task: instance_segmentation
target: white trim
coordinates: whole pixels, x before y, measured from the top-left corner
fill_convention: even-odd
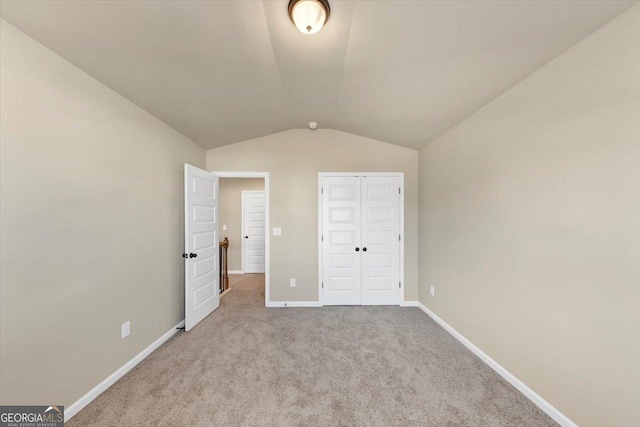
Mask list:
[[[404,201],[405,187],[404,189],[405,176],[403,172],[318,172],[318,238],[318,282],[319,302],[323,306],[323,291],[322,287],[323,277],[323,267],[322,258],[323,248],[322,235],[323,221],[322,214],[323,210],[322,181],[324,177],[342,177],[365,176],[394,177],[400,178],[400,199],[399,197],[400,208],[399,215],[400,219],[399,230],[401,237],[401,241],[399,246],[400,258],[399,264],[400,295],[400,306],[416,306],[414,305],[405,305],[405,267],[404,260],[405,256],[405,252],[404,248],[406,239],[405,238],[404,208],[405,199]]]
[[[419,303],[418,301],[401,301],[400,304],[401,307],[418,307]]]
[[[400,307],[405,301],[405,248],[405,232],[404,215],[405,203],[404,196],[405,192],[404,183],[404,173],[400,173],[400,214],[399,212],[400,220],[400,243],[399,247],[400,255],[399,267],[400,269],[399,276],[401,292],[400,297]]]
[[[264,178],[265,206],[265,306],[269,306],[270,296],[270,233],[271,229],[270,224],[270,183],[269,172],[242,172],[220,171],[213,171],[211,172],[221,178]]]
[[[323,243],[322,237],[323,229],[323,196],[322,192],[323,178],[323,173],[318,173],[318,186],[317,190],[318,198],[318,233],[317,237],[318,247],[318,300],[321,305],[323,305]]]
[[[245,237],[244,223],[245,219],[244,218],[244,191],[241,191],[241,269],[244,273],[245,269],[245,261],[244,256],[245,252],[245,248],[244,235]],[[266,229],[265,232],[266,234]]]
[[[212,171],[210,172],[222,178],[265,178],[265,179],[269,176],[269,172],[245,172],[223,171]]]
[[[343,177],[364,176],[372,176],[387,177],[391,177],[404,176],[404,172],[319,172],[319,175],[322,175],[324,177]]]
[[[227,273],[230,275],[241,275],[245,273],[241,270],[229,270]]]
[[[419,301],[418,307],[455,338],[459,341],[496,372],[506,380],[561,426],[566,427],[577,427],[577,425],[534,391],[497,362],[485,353],[452,327],[421,303]]]
[[[112,374],[71,405],[65,409],[64,413],[65,423],[69,421],[74,416],[94,400],[111,386],[125,375],[179,331],[179,328],[183,327],[185,323],[183,320],[134,357]]]
[[[294,307],[322,307],[322,303],[318,301],[281,301],[275,302],[271,301],[273,302],[268,302],[266,306],[269,307],[291,308]]]

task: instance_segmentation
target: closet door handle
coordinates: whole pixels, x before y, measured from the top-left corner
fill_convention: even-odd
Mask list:
[[[196,253],[190,253],[189,256],[190,258],[194,258],[198,256],[197,255]]]
[[[366,247],[365,247],[363,247],[363,251],[365,251],[366,253],[367,249]]]
[[[361,249],[358,247],[356,247],[355,250],[357,252]]]

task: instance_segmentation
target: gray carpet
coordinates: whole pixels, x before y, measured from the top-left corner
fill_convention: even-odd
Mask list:
[[[334,426],[550,426],[557,424],[417,308],[381,307],[264,308],[264,275],[232,276],[232,290],[223,297],[220,308],[190,332],[180,332],[73,418],[68,426]]]

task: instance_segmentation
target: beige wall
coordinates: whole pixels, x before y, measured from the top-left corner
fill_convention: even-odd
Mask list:
[[[204,150],[3,21],[1,25],[0,92],[1,187],[0,308],[0,398],[1,404],[38,404],[54,402],[70,405],[183,319],[183,163],[188,162],[204,168]],[[131,337],[120,340],[121,323],[131,320]]]
[[[319,129],[315,131],[295,129],[265,137],[207,151],[207,166],[209,170],[270,172],[270,212],[271,227],[282,227],[282,237],[271,237],[271,301],[318,301],[318,193],[318,172],[364,171],[381,172],[405,172],[405,300],[417,300],[418,295],[417,282],[418,267],[417,247],[418,155],[416,151],[330,129]],[[289,285],[289,278],[296,278],[297,286],[293,289]]]
[[[228,237],[230,242],[228,252],[228,269],[231,271],[242,271],[242,191],[257,191],[264,190],[264,179],[228,178],[221,178],[219,183],[220,201],[220,218],[220,234],[222,238]],[[227,231],[223,230],[223,225],[227,225]]]
[[[580,426],[640,426],[640,6],[634,7],[420,151],[420,301]],[[429,285],[436,285],[435,298],[429,295]]]

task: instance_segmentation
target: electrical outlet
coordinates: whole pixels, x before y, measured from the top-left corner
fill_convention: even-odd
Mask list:
[[[121,338],[123,339],[130,335],[130,321],[127,321],[121,325]]]
[[[290,285],[291,287],[295,287],[296,285],[296,280],[295,278],[291,278],[290,281]]]
[[[281,236],[282,234],[282,232],[281,227],[273,227],[273,236]]]
[[[430,292],[431,296],[435,296],[435,286],[431,285],[433,286],[430,286]]]

